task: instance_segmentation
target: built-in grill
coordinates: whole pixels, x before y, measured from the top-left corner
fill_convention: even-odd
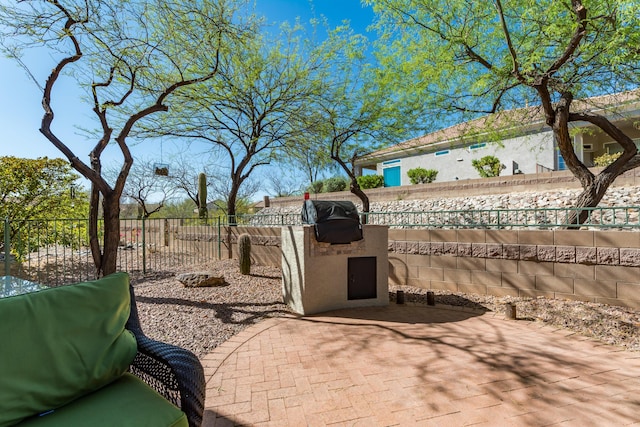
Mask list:
[[[316,241],[336,244],[346,244],[363,239],[362,228],[357,210],[354,204],[349,201],[335,201],[305,200],[302,210],[302,221],[306,224],[314,224]]]

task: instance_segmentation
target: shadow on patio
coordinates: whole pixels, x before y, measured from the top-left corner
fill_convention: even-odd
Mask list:
[[[640,359],[637,355],[525,321],[508,321],[489,313],[395,304],[382,308],[365,308],[341,310],[308,317],[269,319],[244,331],[202,359],[208,379],[205,425],[329,425],[333,424],[362,425],[546,425],[563,422],[567,425],[622,425],[640,421]]]

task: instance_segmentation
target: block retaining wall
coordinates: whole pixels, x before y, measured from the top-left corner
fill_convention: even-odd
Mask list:
[[[640,309],[640,233],[620,231],[514,230],[405,230],[390,229],[389,234],[389,267],[390,281],[402,285],[459,292],[505,296],[564,298],[603,303]],[[234,234],[244,232],[251,234],[255,263],[281,267],[280,228],[252,228],[238,227]]]
[[[390,230],[389,239],[390,279],[397,284],[433,289],[502,296],[565,298],[640,308],[640,232],[578,231],[557,230],[553,231],[441,230]]]

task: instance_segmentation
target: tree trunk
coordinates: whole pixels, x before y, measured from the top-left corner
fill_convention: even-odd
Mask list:
[[[103,199],[104,221],[104,236],[102,260],[102,274],[105,276],[110,274],[116,272],[119,240],[120,238],[120,221],[119,217],[120,211],[119,198],[112,194]]]
[[[228,225],[226,228],[227,235],[226,242],[227,240],[228,255],[228,259],[232,259],[233,257],[233,250],[232,239],[233,235],[231,226]]]
[[[103,233],[99,233],[97,209],[91,209],[90,214],[89,230],[91,238],[90,244],[92,255],[96,269],[96,278],[103,277],[115,272],[117,263],[118,249],[120,234],[120,222],[119,217],[120,211],[119,198],[112,195],[103,196],[104,226]],[[102,248],[97,237],[101,234],[103,235]],[[92,195],[92,202],[97,196]]]
[[[370,209],[370,204],[368,196],[364,192],[357,183],[357,182],[353,177],[350,184],[350,192],[355,195],[361,200],[362,204],[362,208],[361,223],[363,224],[367,224],[367,217],[366,213],[368,213]]]
[[[582,192],[578,197],[575,204],[576,209],[568,213],[566,220],[567,228],[575,230],[580,229],[582,224],[589,218],[591,210],[582,210],[579,208],[592,208],[597,206],[602,199],[608,189],[618,175],[619,174],[605,173],[603,172],[596,176],[594,180],[588,185],[584,187]]]
[[[88,227],[89,237],[89,243],[95,268],[96,268],[96,278],[100,277],[102,269],[102,253],[100,243],[98,238],[99,234],[98,230],[99,228],[98,224],[99,220],[99,208],[100,194],[95,185],[96,184],[92,184],[90,200],[89,221]]]
[[[608,166],[596,176],[578,158],[574,150],[573,141],[569,131],[570,106],[572,98],[569,94],[561,99],[556,108],[555,115],[552,126],[558,146],[567,166],[582,185],[583,191],[578,197],[574,205],[576,209],[568,213],[566,220],[567,228],[577,230],[589,218],[591,210],[584,210],[579,208],[592,208],[597,206],[610,186],[619,175],[624,172],[624,167],[634,156],[635,146],[631,144],[631,148],[625,147],[625,151],[620,158]],[[585,117],[596,121],[599,127],[612,136],[617,135],[615,128],[608,122],[599,118]],[[625,143],[619,137],[615,140],[624,147]]]

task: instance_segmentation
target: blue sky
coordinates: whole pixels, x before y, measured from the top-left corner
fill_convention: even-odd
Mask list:
[[[41,105],[42,91],[14,61],[0,56],[0,156],[15,156],[28,158],[47,157],[64,157],[38,130],[43,113]],[[77,132],[76,126],[86,124],[93,113],[88,105],[82,104],[78,93],[71,82],[59,86],[53,96],[55,115],[53,130],[75,153],[82,161],[88,161],[88,155],[95,142],[86,139]],[[324,15],[332,27],[341,23],[345,19],[349,19],[354,30],[364,33],[374,15],[371,9],[362,7],[359,0],[314,0],[315,16]],[[298,16],[307,21],[311,16],[311,5],[309,0],[257,0],[258,9],[263,12],[269,21],[278,22],[285,20],[291,21]],[[46,54],[29,54],[23,59],[40,84],[44,84],[47,75],[54,63],[53,59]],[[141,144],[132,148],[134,157],[138,156],[153,159],[160,156],[160,149],[155,146]],[[118,161],[117,150],[114,148],[103,155],[103,163]],[[173,147],[163,144],[163,156],[169,156],[172,151],[181,151],[181,147]]]

